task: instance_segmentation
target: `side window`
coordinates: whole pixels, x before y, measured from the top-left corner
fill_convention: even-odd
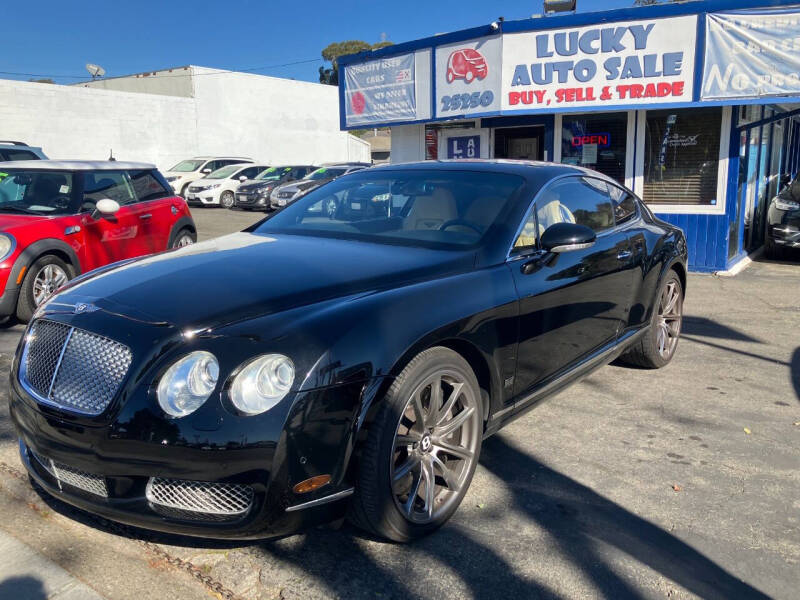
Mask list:
[[[613,205],[615,218],[617,225],[622,224],[634,218],[637,214],[637,204],[634,196],[629,192],[613,185],[609,185],[609,191]]]
[[[29,160],[37,160],[39,157],[31,151],[24,150],[7,149],[3,151],[4,156],[4,160],[8,161]]]
[[[239,176],[244,175],[247,179],[251,179],[255,178],[257,174],[265,169],[262,167],[251,167],[246,169],[245,169],[239,173]]]
[[[133,171],[129,172],[131,182],[136,198],[140,201],[147,201],[170,196],[172,195],[154,176],[151,171],[145,170]]]
[[[536,208],[534,205],[530,210],[527,216],[526,216],[524,224],[514,244],[514,250],[520,250],[528,248],[533,248],[537,246],[538,232],[536,217]]]
[[[122,206],[127,205],[136,201],[132,186],[125,173],[120,171],[87,171],[84,175],[84,190],[81,210],[92,210],[97,201],[106,198],[117,201]]]
[[[208,161],[201,167],[200,172],[202,174],[206,174],[208,173],[204,173],[207,169],[208,171],[212,172],[217,169],[216,165],[218,161]]]
[[[611,200],[608,194],[608,186],[604,181],[588,177],[571,177],[564,180],[560,180],[544,191],[537,202],[538,208],[539,234],[553,224],[563,222],[577,223],[591,228],[596,232],[601,232],[614,226],[614,218]]]

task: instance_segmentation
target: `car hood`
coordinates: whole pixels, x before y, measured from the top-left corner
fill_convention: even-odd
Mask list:
[[[269,188],[280,183],[277,181],[266,181],[252,180],[248,180],[241,183],[237,191],[244,192]]]
[[[11,232],[16,229],[39,223],[43,220],[50,218],[50,217],[43,215],[18,215],[6,213],[0,213],[0,231],[6,231]]]
[[[270,235],[241,232],[141,259],[128,261],[77,280],[66,287],[54,300],[59,304],[91,303],[101,309],[193,329],[219,326],[333,299],[382,290],[449,274],[467,271],[474,266],[474,253],[436,250],[296,235]]]

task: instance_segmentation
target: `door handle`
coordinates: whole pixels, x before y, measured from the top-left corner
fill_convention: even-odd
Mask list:
[[[139,218],[143,220],[149,219],[152,218],[152,214],[148,213],[144,214],[141,214]]]
[[[618,260],[625,260],[629,259],[632,255],[632,252],[628,250],[624,250],[619,252],[617,256]]]

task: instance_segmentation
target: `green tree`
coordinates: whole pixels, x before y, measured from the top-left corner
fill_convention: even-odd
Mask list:
[[[349,41],[335,42],[330,44],[322,50],[321,54],[323,59],[331,64],[330,69],[323,65],[319,69],[319,82],[331,85],[338,85],[338,66],[337,61],[340,56],[371,50],[375,50],[381,48],[392,45],[392,42],[387,41],[383,41],[372,44],[359,40],[347,40]]]

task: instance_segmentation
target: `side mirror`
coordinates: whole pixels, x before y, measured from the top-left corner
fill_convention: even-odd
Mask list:
[[[573,223],[556,223],[547,228],[541,236],[541,244],[544,250],[554,253],[559,253],[573,251],[590,247],[596,242],[596,235],[594,231],[586,226]]]
[[[93,212],[92,217],[96,219],[100,217],[108,217],[112,216],[119,211],[120,207],[119,203],[111,199],[105,198],[97,201]]]
[[[247,180],[248,178],[244,175],[242,175],[237,179],[241,182],[243,182]]]
[[[206,168],[201,171],[204,174],[209,174],[213,171],[209,168]]]

